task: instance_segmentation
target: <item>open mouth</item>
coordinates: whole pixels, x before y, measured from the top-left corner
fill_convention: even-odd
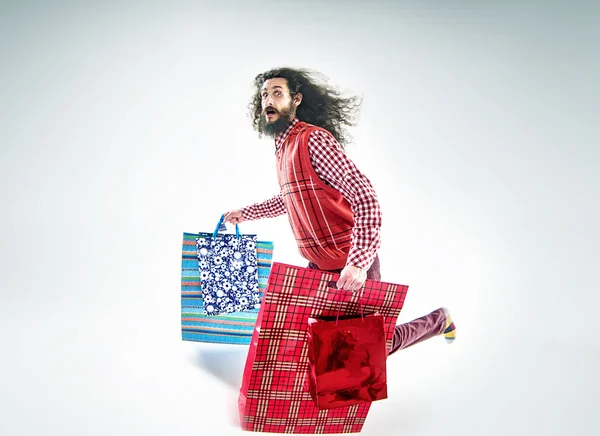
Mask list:
[[[265,111],[265,113],[268,117],[273,116],[277,114],[277,111],[273,108],[267,108]]]

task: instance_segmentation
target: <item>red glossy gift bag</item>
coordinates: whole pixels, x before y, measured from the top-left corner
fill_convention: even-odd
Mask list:
[[[307,336],[308,319],[336,316],[355,315],[359,312],[359,293],[337,292],[330,288],[329,282],[339,280],[339,275],[322,271],[282,264],[274,262],[272,266],[250,345],[242,380],[238,403],[241,427],[247,431],[302,434],[353,433],[361,431],[370,408],[370,402],[319,411],[311,397],[307,375],[309,368]],[[386,351],[390,351],[395,326],[407,293],[408,286],[367,280],[361,301],[365,313],[379,312],[383,320],[386,344]]]
[[[386,369],[387,351],[383,317],[377,313],[364,316],[361,312],[361,316],[341,319],[328,320],[309,318],[307,339],[308,349],[310,394],[317,407],[322,410],[381,400],[387,398],[387,386]]]

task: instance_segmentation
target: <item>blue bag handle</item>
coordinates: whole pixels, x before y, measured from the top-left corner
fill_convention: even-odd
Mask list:
[[[224,214],[223,214],[220,219],[217,225],[213,234],[213,238],[216,238],[217,235],[219,230],[223,228],[222,227],[224,222]],[[237,223],[236,225],[236,238],[238,238],[239,240],[240,234],[239,230],[239,226]],[[223,229],[226,230],[226,229],[227,228]]]

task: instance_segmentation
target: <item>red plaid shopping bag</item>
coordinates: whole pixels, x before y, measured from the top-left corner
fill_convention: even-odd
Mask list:
[[[310,394],[308,373],[309,367],[307,337],[308,319],[335,316],[340,308],[340,315],[359,314],[359,298],[366,313],[377,312],[383,316],[387,350],[391,349],[394,329],[408,290],[407,286],[367,280],[363,293],[335,292],[330,287],[330,281],[337,281],[340,275],[273,262],[272,267],[250,346],[239,396],[239,407],[241,427],[246,431],[306,434],[353,433],[361,431],[370,408],[371,402],[325,410],[318,410]]]

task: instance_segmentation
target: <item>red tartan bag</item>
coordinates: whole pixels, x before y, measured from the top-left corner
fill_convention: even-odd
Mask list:
[[[339,274],[282,264],[274,262],[272,266],[250,345],[243,376],[238,402],[240,422],[243,430],[261,432],[307,434],[353,433],[361,431],[370,408],[371,402],[367,402],[324,410],[319,410],[311,396],[307,376],[309,365],[307,336],[309,318],[335,317],[339,312],[341,321],[345,315],[357,315],[359,293],[335,292],[329,287],[329,282],[339,280]],[[366,313],[379,312],[382,319],[387,353],[391,348],[394,329],[408,290],[407,286],[367,280],[361,302]]]
[[[319,410],[323,410],[386,399],[387,395],[386,363],[387,353],[383,317],[377,313],[364,316],[361,309],[361,316],[340,320],[338,316],[333,320],[309,318],[307,335],[309,368],[308,376],[311,396]]]

